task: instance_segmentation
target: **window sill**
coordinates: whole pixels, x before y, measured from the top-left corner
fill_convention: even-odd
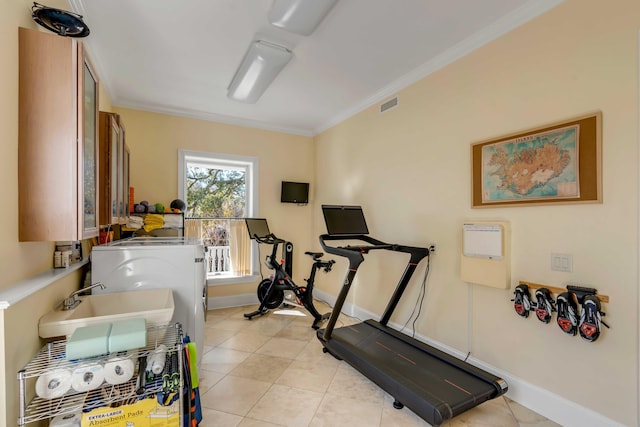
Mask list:
[[[260,275],[238,276],[228,276],[220,275],[218,276],[213,276],[207,277],[207,286],[220,286],[236,284],[247,283],[251,283],[260,280]]]

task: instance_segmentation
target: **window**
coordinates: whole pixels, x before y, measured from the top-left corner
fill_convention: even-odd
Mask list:
[[[224,154],[179,150],[179,197],[186,202],[185,221],[185,236],[202,238],[208,253],[205,263],[208,279],[225,279],[225,285],[232,278],[240,278],[252,275],[258,263],[252,251],[252,247],[244,221],[244,217],[252,217],[256,213],[258,164],[257,158]]]

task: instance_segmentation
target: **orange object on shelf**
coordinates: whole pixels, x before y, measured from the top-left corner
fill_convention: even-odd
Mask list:
[[[133,187],[129,187],[129,205],[130,213],[133,213],[134,211],[135,198],[134,195],[134,189]]]
[[[113,231],[100,231],[99,234],[99,244],[104,244],[109,243],[114,240],[113,239]]]

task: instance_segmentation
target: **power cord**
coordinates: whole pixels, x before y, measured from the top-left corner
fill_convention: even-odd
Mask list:
[[[405,323],[400,331],[401,332],[406,328],[409,322],[416,312],[416,308],[418,311],[412,323],[412,337],[415,338],[416,328],[416,323],[419,318],[421,314],[424,301],[426,295],[427,287],[427,281],[430,269],[430,260],[431,254],[427,258],[427,263],[420,290],[419,294],[413,309],[409,317]]]

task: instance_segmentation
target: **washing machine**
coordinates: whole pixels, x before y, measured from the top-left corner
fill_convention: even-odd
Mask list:
[[[204,346],[204,327],[207,309],[207,289],[205,267],[205,249],[201,240],[181,237],[135,237],[92,247],[91,260],[92,283],[101,282],[105,285],[105,289],[93,288],[95,294],[163,288],[172,288],[175,308],[172,321],[181,323],[184,334],[189,336],[191,341],[196,343],[198,366],[202,358],[202,353]]]

